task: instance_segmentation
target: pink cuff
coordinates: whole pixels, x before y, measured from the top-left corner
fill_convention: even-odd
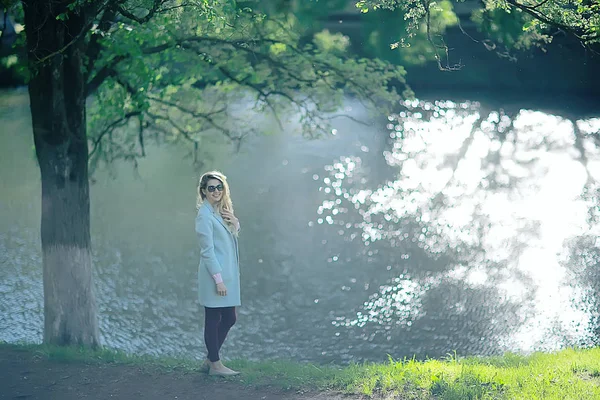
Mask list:
[[[223,283],[223,279],[222,278],[221,273],[219,273],[212,275],[212,276],[216,284]]]

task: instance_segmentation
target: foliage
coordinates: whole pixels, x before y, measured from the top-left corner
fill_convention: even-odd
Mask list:
[[[92,87],[99,81],[97,115],[90,134],[94,144],[92,155],[111,155],[117,147],[117,154],[127,157],[134,157],[132,137],[112,139],[107,135],[114,127],[134,118],[140,129],[159,134],[167,141],[182,138],[197,148],[216,132],[222,133],[237,146],[249,135],[256,134],[260,129],[247,123],[243,113],[246,106],[273,114],[283,127],[282,115],[298,114],[305,135],[317,136],[328,132],[328,121],[339,107],[344,96],[355,96],[370,104],[386,108],[401,98],[390,85],[404,83],[403,68],[376,60],[350,58],[344,54],[344,38],[318,33],[312,43],[300,45],[294,19],[284,16],[273,18],[248,8],[186,6],[156,15],[143,26],[120,21],[102,32],[95,32],[103,49],[90,80]],[[143,154],[143,133],[139,133],[138,145]]]
[[[449,69],[452,65],[447,55],[443,36],[447,29],[456,25],[458,21],[452,9],[452,2],[443,0],[430,9],[429,20],[429,31],[426,23],[417,18],[418,10],[414,10],[403,15],[396,10],[381,9],[376,12],[363,13],[363,17],[368,44],[367,50],[369,55],[383,58],[398,64],[415,64],[419,65],[429,61],[438,60],[440,64],[440,69]]]
[[[600,42],[600,3],[596,0],[559,0],[555,1],[543,0],[483,0],[484,8],[476,7],[472,15],[472,19],[487,36],[487,40],[492,40],[509,49],[513,48],[520,49],[536,46],[543,46],[551,41],[553,36],[561,32],[574,36],[585,46],[591,49]],[[380,9],[387,9],[391,10],[400,9],[411,23],[407,26],[409,32],[415,30],[423,20],[427,20],[438,2],[429,0],[411,0],[407,1],[389,0],[361,0],[357,2],[357,7],[363,12]],[[436,29],[427,21],[428,30]],[[467,4],[464,0],[458,2]]]

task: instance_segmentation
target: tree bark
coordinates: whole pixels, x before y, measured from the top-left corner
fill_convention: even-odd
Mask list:
[[[66,6],[72,1],[58,0],[24,0],[27,45],[31,74],[29,89],[34,141],[41,174],[42,194],[41,238],[43,258],[44,316],[44,342],[50,344],[95,347],[99,345],[99,337],[96,304],[92,275],[90,228],[90,209],[88,171],[88,147],[86,133],[85,85],[83,66],[86,34],[90,24],[83,13],[69,13],[67,20],[58,20],[57,16],[67,11]]]

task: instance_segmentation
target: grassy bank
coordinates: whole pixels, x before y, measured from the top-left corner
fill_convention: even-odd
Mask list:
[[[476,399],[525,399],[529,400],[600,399],[600,348],[588,349],[569,349],[554,353],[538,353],[528,356],[509,354],[499,357],[416,361],[412,360],[396,361],[392,360],[382,364],[358,364],[345,367],[324,366],[278,361],[260,362],[232,361],[227,364],[244,372],[241,377],[231,379],[242,384],[258,387],[266,385],[298,390],[305,389],[332,390],[379,397],[397,394],[403,399],[438,399],[453,400]],[[40,357],[60,362],[109,363],[128,364],[149,368],[159,368],[167,373],[197,373],[200,362],[180,359],[131,356],[120,352],[106,349],[95,351],[39,345],[18,345],[0,344],[0,349],[9,348],[34,353]]]

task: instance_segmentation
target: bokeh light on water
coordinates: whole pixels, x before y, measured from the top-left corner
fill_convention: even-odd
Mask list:
[[[579,198],[583,192],[597,190],[596,182],[600,177],[600,153],[593,141],[600,128],[600,118],[574,121],[540,112],[521,110],[511,115],[503,110],[486,110],[477,102],[425,101],[405,102],[406,111],[388,117],[389,149],[383,152],[387,164],[394,169],[394,177],[377,187],[368,184],[368,173],[362,173],[361,157],[344,157],[325,168],[330,174],[323,179],[325,199],[317,211],[317,224],[328,224],[349,242],[364,249],[345,261],[361,263],[369,270],[389,270],[386,282],[370,289],[369,299],[353,311],[336,317],[333,324],[369,340],[378,334],[398,344],[421,340],[426,346],[407,346],[406,351],[441,353],[448,344],[467,340],[466,350],[479,354],[495,353],[500,350],[527,351],[590,343],[589,315],[578,300],[578,287],[567,282],[568,270],[558,256],[565,240],[595,228],[586,223],[586,212],[599,206]]]

